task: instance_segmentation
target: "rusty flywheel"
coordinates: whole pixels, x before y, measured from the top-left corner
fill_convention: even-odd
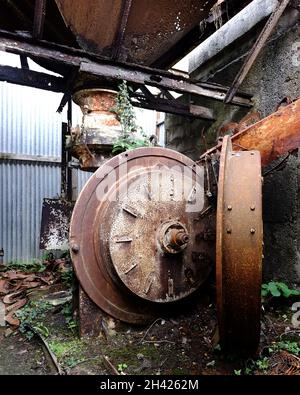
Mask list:
[[[253,352],[257,349],[260,337],[261,285],[261,271],[263,232],[262,221],[261,166],[260,152],[256,151],[233,152],[230,137],[226,136],[223,141],[220,164],[218,191],[216,243],[216,277],[218,317],[221,342],[228,349],[233,349],[243,353]]]
[[[116,318],[133,323],[145,322],[157,315],[161,309],[192,294],[208,276],[214,259],[214,240],[208,241],[205,235],[214,233],[215,222],[208,214],[203,221],[201,214],[208,204],[204,189],[204,168],[183,155],[171,150],[160,148],[140,148],[114,157],[101,166],[86,184],[77,201],[72,218],[70,232],[70,242],[72,258],[77,276],[83,288],[90,298],[102,309]]]

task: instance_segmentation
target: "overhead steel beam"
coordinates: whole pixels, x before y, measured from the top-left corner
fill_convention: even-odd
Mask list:
[[[226,90],[224,93],[224,87],[221,88],[213,85],[206,84],[206,87],[200,83],[191,82],[189,79],[182,78],[178,80],[170,72],[168,76],[162,74],[157,70],[153,70],[151,74],[149,71],[140,71],[131,69],[123,68],[117,65],[110,65],[97,63],[89,61],[91,62],[82,62],[80,66],[80,72],[98,76],[102,76],[113,79],[126,80],[126,81],[143,85],[143,84],[159,88],[161,87],[180,93],[188,93],[213,99],[219,101],[223,101],[226,95]],[[249,107],[253,106],[249,97],[239,95],[234,98],[232,102],[234,104],[245,107]]]
[[[202,106],[194,105],[183,104],[174,100],[163,99],[159,98],[155,98],[155,100],[150,100],[144,95],[138,94],[134,94],[131,101],[132,105],[136,107],[144,108],[152,110],[158,110],[167,113],[203,119],[212,121],[215,120],[213,111],[210,109]]]
[[[52,75],[47,74],[33,71],[26,69],[22,69],[16,68],[9,66],[4,66],[0,65],[0,81],[5,81],[14,84],[25,86],[56,92],[64,92],[65,88],[64,79],[61,77],[56,77]]]
[[[91,55],[79,50],[67,47],[57,46],[53,44],[42,41],[35,44],[31,42],[28,38],[12,36],[13,38],[7,37],[8,34],[0,31],[0,51],[4,51],[32,57],[67,66],[79,67],[81,72],[103,77],[113,80],[118,81],[124,80],[141,85],[145,84],[174,91],[181,93],[188,93],[205,97],[220,101],[224,100],[228,88],[219,85],[199,82],[166,71],[153,69],[146,67],[124,63],[117,64]],[[248,107],[252,107],[251,96],[244,93],[240,93],[235,96],[232,103],[241,106]]]

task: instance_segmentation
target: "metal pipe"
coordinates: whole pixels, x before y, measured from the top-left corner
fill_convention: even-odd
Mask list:
[[[193,72],[203,64],[246,33],[275,10],[279,3],[279,0],[253,0],[252,2],[220,28],[185,57],[180,61],[188,60],[189,66],[189,73]]]

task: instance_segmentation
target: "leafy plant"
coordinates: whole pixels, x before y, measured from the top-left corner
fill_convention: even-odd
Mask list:
[[[300,354],[300,344],[296,342],[286,341],[281,341],[277,343],[276,343],[270,347],[268,349],[270,353],[272,353],[281,350],[285,350],[294,355],[299,356]]]
[[[122,363],[118,364],[117,370],[121,373],[126,369],[128,368],[128,365],[125,363]]]
[[[256,363],[257,368],[261,370],[267,370],[269,367],[269,361],[267,357],[264,357],[264,358],[257,360]]]
[[[49,330],[45,325],[40,322],[41,319],[45,318],[45,314],[48,310],[52,308],[52,305],[45,301],[41,300],[37,301],[31,301],[24,307],[16,312],[15,314],[20,321],[20,325],[19,328],[20,332],[24,334],[29,340],[35,335],[32,331],[28,329],[28,325],[32,326],[37,332],[46,337],[49,335]]]
[[[30,261],[26,261],[14,260],[6,264],[4,269],[5,271],[14,270],[25,272],[42,272],[46,269],[46,265],[44,264],[43,259],[34,259]]]
[[[241,375],[242,374],[242,370],[240,369],[238,370],[234,370],[234,374],[237,375]]]
[[[74,287],[73,286],[74,278],[74,273],[73,268],[71,268],[67,270],[61,272],[61,279],[64,284],[70,288]]]
[[[64,315],[68,329],[69,329],[72,331],[76,330],[78,326],[78,324],[76,320],[74,320],[73,315],[73,311],[72,304],[73,303],[69,302],[65,304],[62,310],[62,312]]]
[[[119,90],[116,98],[116,102],[115,106],[110,110],[115,112],[121,124],[122,130],[122,134],[121,138],[116,141],[113,147],[112,153],[118,153],[136,148],[150,145],[146,135],[143,132],[141,128],[137,125],[136,121],[136,117],[133,106],[130,100],[130,96],[129,91],[133,89],[129,88],[125,80],[118,86]],[[137,137],[136,134],[138,131],[141,137]]]
[[[300,292],[297,290],[293,290],[288,287],[285,283],[281,282],[271,281],[271,282],[264,284],[262,284],[262,296],[265,297],[269,296],[274,297],[279,297],[283,296],[283,297],[287,298],[293,295],[294,296],[299,296]]]

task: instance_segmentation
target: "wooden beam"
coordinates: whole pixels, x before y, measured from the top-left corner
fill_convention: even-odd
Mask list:
[[[247,75],[252,66],[257,58],[272,32],[277,24],[279,20],[287,6],[290,0],[282,0],[281,2],[269,18],[267,22],[256,41],[249,53],[243,65],[236,76],[232,85],[228,91],[224,100],[225,103],[229,103],[233,101],[234,96]]]
[[[0,81],[5,81],[10,83],[19,85],[32,87],[49,91],[58,92],[63,92],[65,88],[63,78],[50,75],[43,73],[33,71],[26,69],[22,69],[16,68],[9,66],[4,66],[0,65]]]

